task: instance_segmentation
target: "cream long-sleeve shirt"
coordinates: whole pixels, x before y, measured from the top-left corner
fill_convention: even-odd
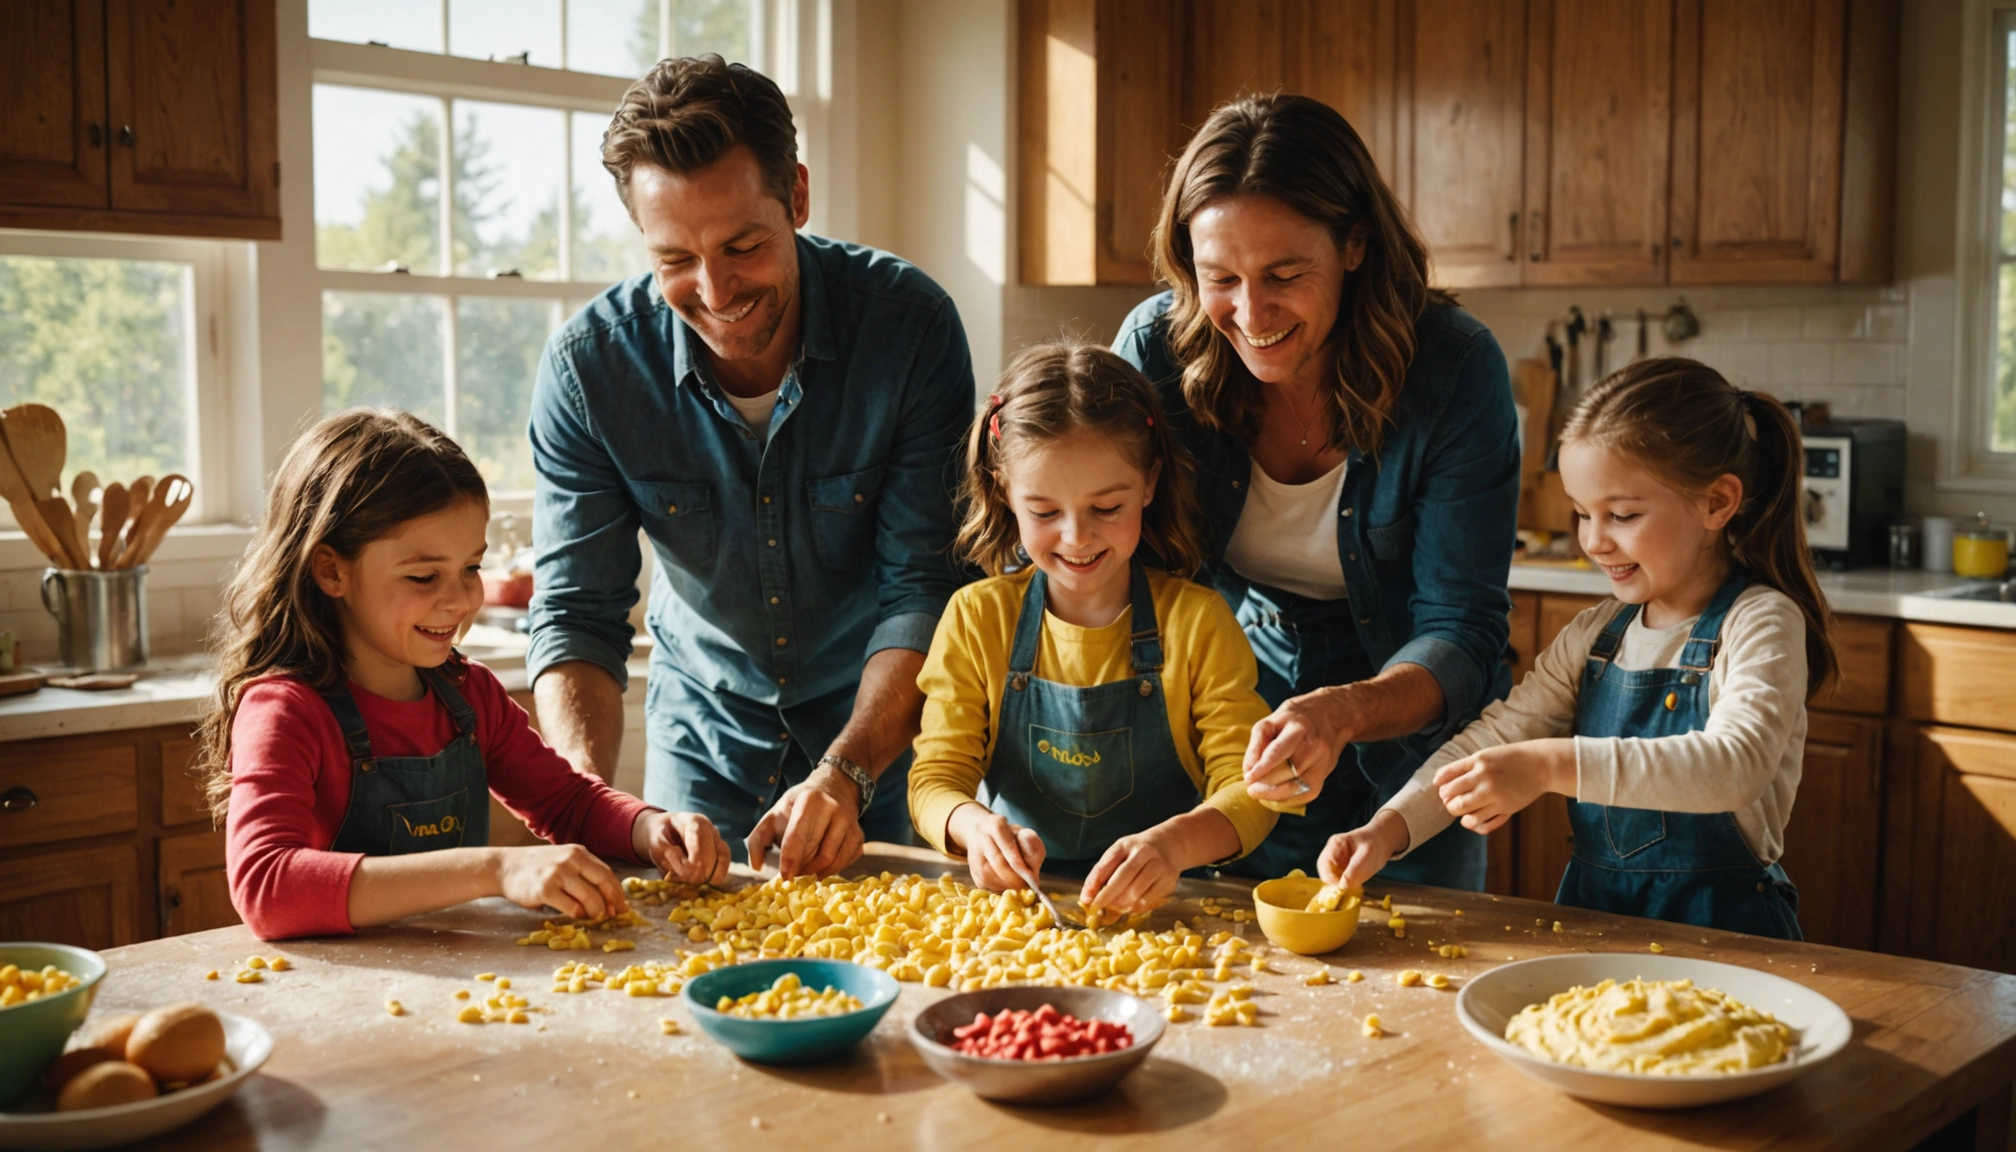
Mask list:
[[[1774,862],[1783,854],[1784,834],[1800,778],[1807,727],[1804,618],[1794,601],[1776,590],[1755,583],[1738,596],[1724,620],[1720,649],[1709,680],[1709,717],[1700,731],[1657,738],[1575,736],[1577,799],[1609,806],[1691,813],[1733,812],[1744,840],[1762,863]],[[1610,599],[1579,614],[1541,655],[1534,670],[1511,692],[1438,750],[1384,807],[1395,810],[1408,825],[1410,850],[1453,823],[1432,782],[1441,766],[1492,746],[1571,735],[1583,670],[1597,637],[1624,606]],[[1642,611],[1627,628],[1615,660],[1621,670],[1676,668],[1695,619],[1656,629],[1644,627]]]

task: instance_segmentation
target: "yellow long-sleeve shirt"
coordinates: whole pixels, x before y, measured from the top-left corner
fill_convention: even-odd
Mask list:
[[[1271,712],[1257,692],[1257,664],[1249,644],[1225,600],[1214,590],[1151,568],[1147,572],[1165,659],[1161,675],[1171,731],[1181,765],[1210,806],[1225,814],[1239,835],[1242,855],[1256,847],[1272,829],[1277,815],[1248,794],[1240,771],[1252,725]],[[1009,657],[1031,571],[970,583],[955,593],[941,618],[918,682],[926,697],[909,780],[909,805],[916,828],[934,847],[947,852],[947,821],[955,808],[975,799],[996,747],[995,713],[1006,684]],[[1082,688],[1130,678],[1131,607],[1111,624],[1096,628],[1077,627],[1046,613],[1035,673],[1038,678]]]

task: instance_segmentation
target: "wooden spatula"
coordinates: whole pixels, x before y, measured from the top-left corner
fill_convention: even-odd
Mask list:
[[[124,485],[115,481],[104,488],[100,497],[101,515],[101,534],[97,554],[99,569],[110,569],[120,547],[119,534],[125,525],[128,512],[128,492]]]
[[[75,570],[88,570],[90,566],[88,558],[79,548],[76,540],[77,528],[70,504],[59,496],[35,501],[41,518],[58,542],[64,567]]]
[[[77,553],[85,559],[85,566],[89,568],[92,552],[89,536],[90,524],[97,514],[102,488],[95,473],[87,470],[78,472],[72,479],[71,492],[75,509],[75,521]]]
[[[168,530],[185,513],[193,498],[193,484],[180,474],[169,474],[153,485],[149,501],[138,515],[127,546],[116,563],[116,568],[129,568],[145,563],[159,545]]]
[[[137,540],[140,517],[151,497],[154,478],[150,475],[142,475],[129,486],[129,514],[131,518],[124,541],[115,555],[115,568],[117,555],[123,554],[124,548],[129,547]]]
[[[25,479],[21,475],[7,446],[4,430],[0,430],[0,499],[6,500],[17,522],[40,551],[59,567],[68,564],[67,552],[48,525],[44,522],[36,501]]]
[[[0,422],[19,471],[37,500],[61,496],[61,476],[67,453],[67,434],[61,416],[45,405],[30,403],[15,406],[0,413]]]

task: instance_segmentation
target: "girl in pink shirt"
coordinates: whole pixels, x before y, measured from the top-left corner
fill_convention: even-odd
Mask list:
[[[490,895],[595,919],[627,908],[620,885],[602,856],[655,864],[669,877],[698,884],[725,880],[730,853],[705,816],[664,813],[576,771],[541,740],[491,671],[456,654],[452,642],[483,602],[479,574],[489,508],[484,480],[458,446],[431,426],[405,413],[356,410],[329,417],[295,443],[276,475],[260,533],[228,589],[216,695],[202,725],[199,763],[213,810],[227,825],[227,870],[234,906],[261,938],[342,933]],[[551,846],[488,847],[490,793]]]

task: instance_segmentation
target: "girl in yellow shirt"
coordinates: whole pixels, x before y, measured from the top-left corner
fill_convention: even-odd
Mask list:
[[[1040,870],[1085,878],[1081,903],[1117,911],[1143,911],[1164,901],[1184,870],[1246,854],[1271,831],[1276,814],[1248,795],[1240,773],[1251,726],[1270,711],[1256,691],[1256,660],[1230,608],[1217,592],[1183,578],[1201,563],[1190,480],[1151,383],[1119,357],[1096,346],[1043,345],[1018,354],[969,435],[958,550],[992,575],[955,593],[941,619],[918,683],[927,695],[908,788],[918,832],[943,852],[967,857],[974,883],[991,891],[1026,887]]]

